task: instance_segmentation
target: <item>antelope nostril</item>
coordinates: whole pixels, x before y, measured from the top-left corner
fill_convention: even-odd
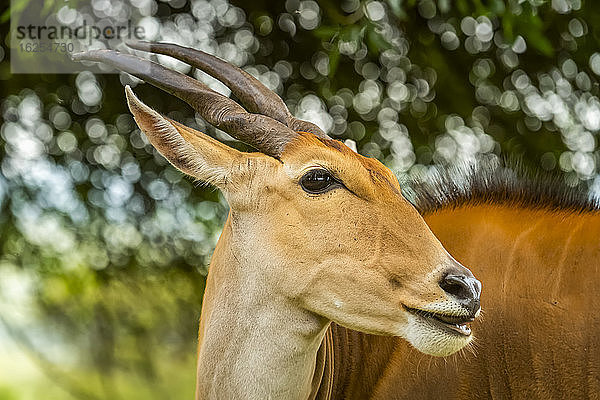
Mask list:
[[[466,277],[458,275],[446,275],[441,281],[439,285],[444,291],[453,296],[459,299],[465,299],[473,296],[471,289],[466,281]]]
[[[452,274],[448,274],[440,281],[439,286],[447,293],[456,299],[472,313],[476,313],[480,306],[480,302],[481,284],[478,280],[471,276]]]

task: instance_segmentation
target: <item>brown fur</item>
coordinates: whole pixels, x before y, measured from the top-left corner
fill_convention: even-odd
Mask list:
[[[599,399],[600,395],[600,303],[597,296],[600,285],[600,213],[515,207],[480,203],[440,209],[426,216],[426,221],[448,250],[473,270],[483,281],[482,304],[486,313],[473,327],[477,336],[472,347],[443,360],[420,354],[398,338],[367,335],[332,324],[329,347],[333,348],[333,368],[328,369],[334,377],[333,394],[327,398],[321,390],[321,398],[346,399]]]

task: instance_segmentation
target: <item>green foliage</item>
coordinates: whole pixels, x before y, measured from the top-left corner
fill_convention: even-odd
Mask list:
[[[4,330],[58,387],[76,398],[185,398],[193,392],[195,343],[207,264],[227,213],[227,205],[215,190],[197,185],[169,166],[140,133],[125,107],[122,83],[136,84],[126,75],[11,75],[7,56],[0,63],[2,129],[0,152],[0,322],[0,344]],[[407,0],[238,1],[212,0],[183,4],[161,1],[155,11],[161,37],[208,50],[242,66],[280,93],[295,115],[320,124],[333,138],[355,140],[360,153],[380,159],[402,177],[426,177],[429,165],[472,160],[482,154],[522,157],[528,165],[561,173],[569,184],[589,187],[591,197],[599,194],[597,135],[600,128],[599,74],[600,10],[593,1]],[[170,117],[227,141],[227,137],[202,122],[186,105],[144,84],[135,89],[143,100]],[[0,364],[0,399],[22,398],[19,388],[4,380],[6,364]],[[3,54],[8,51],[8,13],[2,14]],[[18,0],[12,4],[16,13],[32,3]],[[140,10],[125,2],[134,17],[141,17]],[[244,144],[228,141],[230,145],[246,150]]]

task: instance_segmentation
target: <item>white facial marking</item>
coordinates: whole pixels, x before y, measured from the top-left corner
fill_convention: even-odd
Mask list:
[[[410,344],[423,353],[435,356],[448,356],[458,351],[468,344],[472,339],[469,326],[464,325],[458,326],[466,335],[453,334],[420,317],[408,313],[407,323],[401,330],[400,335],[406,339]]]

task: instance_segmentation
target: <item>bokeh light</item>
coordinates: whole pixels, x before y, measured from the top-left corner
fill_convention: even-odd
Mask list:
[[[560,174],[566,183],[589,191],[590,197],[600,198],[598,134],[600,130],[600,54],[593,28],[599,22],[580,0],[490,2],[461,10],[448,1],[418,0],[414,2],[359,0],[328,1],[294,0],[267,3],[220,0],[131,0],[94,0],[79,9],[61,8],[56,18],[66,25],[95,20],[139,21],[150,40],[162,40],[200,49],[236,64],[281,96],[295,116],[315,123],[334,138],[344,141],[363,155],[380,159],[404,182],[434,179],[437,167],[514,156],[544,170]],[[144,101],[164,114],[246,151],[247,147],[209,125],[184,104],[126,74],[98,75],[85,71],[72,76],[5,76],[3,86],[0,156],[1,255],[0,260],[0,319],[8,328],[0,331],[0,345],[5,335],[34,350],[33,358],[65,372],[61,380],[72,391],[108,399],[110,393],[128,393],[123,381],[157,390],[154,394],[142,392],[147,398],[163,398],[178,383],[186,395],[193,391],[194,340],[208,262],[229,208],[219,193],[185,177],[166,162],[136,126],[124,103],[123,84],[133,85]],[[231,90],[212,77],[170,57],[133,52],[196,78],[223,95],[231,96]],[[163,359],[182,368],[171,373],[159,369]],[[104,378],[106,383],[84,388],[91,376]],[[7,68],[4,48],[0,47],[0,65]],[[108,43],[123,51],[129,51],[122,43]],[[107,44],[94,41],[91,48],[103,48]]]

